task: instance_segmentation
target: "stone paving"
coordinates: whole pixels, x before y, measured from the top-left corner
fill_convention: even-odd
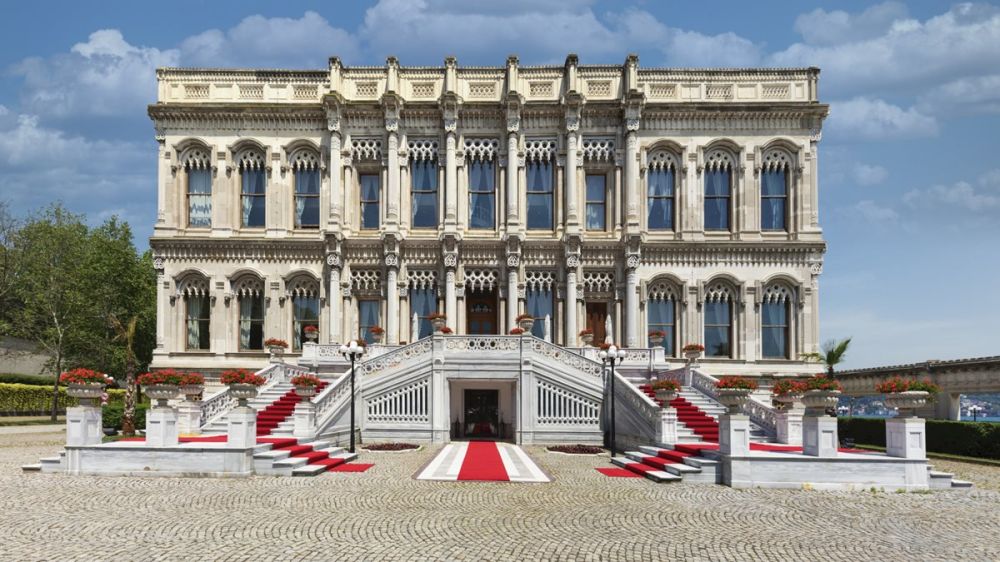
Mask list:
[[[547,484],[528,484],[418,481],[411,478],[440,448],[431,446],[408,453],[362,452],[359,461],[376,463],[366,474],[331,473],[315,478],[254,477],[249,479],[105,478],[21,473],[20,466],[59,450],[62,433],[0,433],[0,560],[495,560],[996,560],[1000,559],[1000,493],[992,489],[916,494],[731,489],[715,485],[655,484],[640,478],[607,478],[593,468],[608,465],[607,457],[565,456],[526,446],[526,450],[555,481]],[[998,468],[975,466],[976,472],[997,481]]]

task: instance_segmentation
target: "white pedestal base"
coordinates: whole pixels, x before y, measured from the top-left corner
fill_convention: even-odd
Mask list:
[[[806,415],[803,419],[803,454],[810,456],[832,458],[837,456],[839,444],[837,418],[830,416],[812,416]]]
[[[667,406],[661,410],[660,436],[659,443],[672,445],[678,443],[677,420],[677,412],[675,408]]]
[[[102,428],[102,412],[100,407],[80,406],[67,408],[66,422],[67,426],[66,441],[67,446],[84,446],[101,444],[103,435]]]
[[[776,419],[777,439],[779,443],[794,445],[803,445],[803,411],[799,410],[776,411]]]
[[[723,455],[736,456],[748,456],[750,451],[749,445],[750,441],[750,427],[749,416],[742,414],[722,414],[719,419],[719,450]]]
[[[297,403],[294,410],[294,428],[293,435],[297,438],[303,438],[310,439],[315,436],[315,426],[316,422],[315,405],[311,402],[306,401]]]
[[[231,411],[228,417],[227,443],[229,447],[236,448],[246,448],[253,447],[257,444],[256,427],[256,413],[251,407],[237,407]]]
[[[171,407],[154,407],[147,413],[146,422],[146,444],[151,447],[170,447],[178,445],[178,437],[177,414],[176,410]]]
[[[201,418],[201,401],[188,401],[186,400],[177,406],[178,414],[178,433],[186,435],[195,435],[200,434]]]
[[[925,419],[917,417],[905,417],[901,418],[886,418],[886,452],[888,456],[909,459],[917,459],[922,460],[926,459],[926,442]]]

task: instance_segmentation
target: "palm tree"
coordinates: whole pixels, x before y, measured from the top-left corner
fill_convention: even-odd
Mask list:
[[[118,317],[113,314],[110,317],[110,322],[115,334],[115,340],[124,343],[125,361],[125,373],[126,377],[125,386],[124,409],[122,424],[123,435],[130,437],[135,435],[134,415],[135,417],[136,393],[135,374],[137,363],[137,359],[134,349],[137,328],[138,316],[134,316],[128,321],[127,325],[122,323]]]
[[[846,353],[851,342],[851,337],[839,341],[833,340],[829,340],[822,345],[822,353],[813,352],[801,354],[802,359],[809,361],[816,361],[824,364],[829,375],[833,376],[835,366],[841,363],[845,360]]]

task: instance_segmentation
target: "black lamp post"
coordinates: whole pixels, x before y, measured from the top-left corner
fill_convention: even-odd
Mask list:
[[[610,441],[611,455],[613,456],[617,453],[616,444],[615,394],[615,383],[614,368],[616,361],[620,364],[624,360],[626,353],[624,349],[619,349],[613,344],[606,350],[599,351],[599,357],[606,367],[610,367],[608,377],[609,381],[610,409]]]
[[[349,452],[355,453],[355,403],[356,399],[355,388],[355,361],[361,357],[365,352],[365,347],[360,345],[354,339],[347,344],[341,345],[339,350],[342,355],[351,362],[351,377],[350,381],[351,387],[350,416],[350,441]]]

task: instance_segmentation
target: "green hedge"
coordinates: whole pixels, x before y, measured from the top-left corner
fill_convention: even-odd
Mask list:
[[[51,376],[16,374],[0,374],[0,383],[19,384],[42,386],[47,386],[51,388],[55,382],[55,377]]]
[[[52,387],[18,384],[0,383],[0,415],[45,415],[51,413],[52,399]],[[67,396],[65,387],[60,387],[57,408],[58,412],[65,412],[66,407],[77,405],[77,400]],[[109,404],[124,402],[124,390],[118,389],[108,389]]]
[[[122,428],[124,412],[124,406],[121,404],[110,404],[103,408],[102,417],[102,423],[103,427],[112,427],[120,431]],[[145,419],[148,406],[140,404],[136,406],[134,420],[134,426],[136,430],[145,429]]]
[[[926,419],[927,447],[929,452],[959,455],[979,458],[1000,459],[1000,424],[985,422],[967,422]],[[852,438],[857,443],[885,447],[885,418],[838,418],[838,427],[841,439]]]

